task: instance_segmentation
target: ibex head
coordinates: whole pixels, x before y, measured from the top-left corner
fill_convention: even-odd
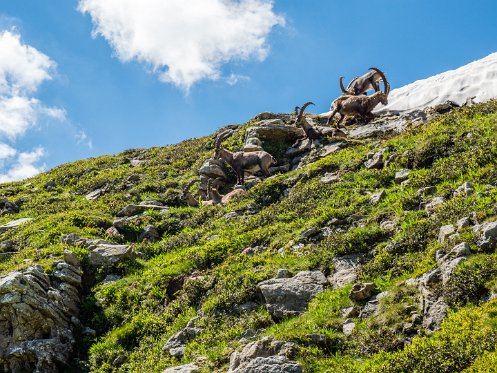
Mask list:
[[[384,73],[380,70],[375,68],[370,68],[370,70],[373,70],[377,72],[381,77],[384,84],[384,90],[385,91],[381,92],[380,101],[384,106],[388,105],[388,97],[390,90],[390,85],[387,80]]]
[[[220,155],[219,155],[221,147],[221,142],[225,139],[231,135],[232,131],[230,130],[226,130],[217,135],[214,146],[214,158],[218,159],[219,157],[220,159]]]
[[[295,112],[296,118],[294,123],[297,127],[302,125],[301,124],[301,123],[305,109],[309,106],[315,104],[312,102],[306,102],[302,107],[302,108],[299,108],[297,105],[295,108]],[[300,109],[300,111],[298,110]]]

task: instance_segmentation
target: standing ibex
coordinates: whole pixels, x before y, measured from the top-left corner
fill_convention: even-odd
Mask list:
[[[308,122],[303,114],[306,108],[310,105],[314,105],[314,102],[307,102],[300,108],[295,106],[295,116],[296,116],[294,124],[298,127],[302,127],[306,135],[306,137],[312,140],[317,139],[328,136],[329,137],[346,137],[346,134],[342,131],[338,129],[321,126],[313,126]]]
[[[244,181],[245,171],[249,171],[253,172],[260,169],[266,178],[271,175],[269,169],[272,164],[277,162],[270,154],[264,151],[259,151],[249,152],[239,151],[233,153],[221,147],[221,143],[231,132],[227,131],[218,135],[215,142],[215,158],[221,158],[232,167],[237,175],[237,183],[243,185]]]
[[[371,118],[373,109],[380,103],[384,105],[388,105],[388,95],[390,91],[390,86],[384,74],[378,70],[381,77],[384,83],[385,88],[384,92],[380,91],[376,92],[370,96],[358,96],[344,95],[335,100],[330,107],[331,112],[326,123],[329,125],[333,117],[338,113],[342,116],[335,125],[337,129],[345,116],[359,116],[366,122]]]
[[[380,91],[380,82],[382,79],[385,83],[384,77],[384,73],[380,70],[374,67],[371,67],[369,72],[361,76],[354,78],[345,89],[343,83],[343,77],[340,77],[340,87],[344,95],[359,95],[364,94],[371,89],[373,89],[377,92]]]

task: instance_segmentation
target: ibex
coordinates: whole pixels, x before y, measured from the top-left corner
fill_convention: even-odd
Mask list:
[[[380,72],[381,77],[384,83],[385,88],[384,92],[380,91],[376,92],[370,96],[356,96],[344,95],[335,100],[330,107],[331,112],[326,123],[329,125],[333,117],[338,113],[342,116],[334,126],[338,129],[340,124],[345,117],[346,116],[360,116],[365,122],[369,121],[373,110],[380,102],[384,105],[388,105],[388,95],[390,91],[390,86],[384,74]]]
[[[269,177],[271,175],[269,169],[272,164],[277,162],[270,154],[264,151],[260,151],[248,152],[240,151],[233,153],[221,147],[221,142],[232,132],[224,132],[219,134],[215,142],[215,158],[221,158],[232,167],[237,175],[237,183],[243,186],[244,182],[245,171],[250,171],[252,172],[261,170],[265,177]]]
[[[343,83],[343,77],[340,77],[340,87],[344,95],[359,95],[364,94],[371,89],[373,89],[377,92],[380,91],[380,82],[382,79],[385,83],[384,77],[384,73],[380,70],[374,67],[371,67],[369,72],[361,76],[354,78],[345,89]]]
[[[197,180],[193,180],[188,183],[181,186],[182,191],[180,195],[180,198],[186,202],[188,206],[193,207],[198,207],[199,205],[198,200],[191,194],[190,190],[193,185],[197,182]]]
[[[294,124],[298,127],[302,127],[306,135],[306,137],[312,140],[317,139],[328,136],[329,137],[346,137],[346,134],[342,131],[338,129],[320,126],[313,126],[308,122],[303,114],[306,108],[310,105],[314,105],[314,102],[307,102],[300,108],[295,106],[295,114],[296,118]]]
[[[219,194],[219,189],[223,183],[221,179],[216,179],[214,180],[209,180],[208,185],[208,194],[211,201],[213,205],[221,204],[225,205],[238,196],[246,193],[245,189],[235,189],[224,195]]]

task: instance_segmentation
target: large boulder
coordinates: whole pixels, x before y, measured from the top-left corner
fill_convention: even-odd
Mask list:
[[[106,244],[100,244],[98,245],[90,246],[91,251],[88,256],[88,260],[90,265],[97,267],[101,267],[110,266],[129,258],[133,257],[133,252],[130,246],[126,245]]]
[[[116,214],[119,217],[128,217],[136,215],[143,213],[148,210],[163,211],[167,210],[169,209],[165,206],[158,206],[154,204],[152,205],[146,205],[142,204],[138,205],[131,204],[126,206]]]
[[[322,272],[318,271],[303,271],[291,278],[274,278],[261,282],[258,286],[264,297],[267,306],[272,315],[277,319],[290,316],[298,315],[306,311],[308,304],[312,298],[323,291],[327,281]]]
[[[230,358],[230,365],[228,373],[302,373],[303,369],[301,365],[292,360],[295,356],[297,349],[296,344],[289,342],[275,341],[270,337],[266,337],[261,340],[246,345],[241,352],[234,352]]]
[[[4,372],[59,372],[64,365],[68,367],[75,342],[71,320],[77,319],[79,312],[79,290],[81,283],[81,269],[68,263],[62,261],[57,264],[53,276],[47,275],[41,266],[35,265],[23,271],[15,271],[0,279],[0,366]]]
[[[272,120],[265,120],[260,122],[256,125],[247,129],[246,136],[247,139],[252,138],[257,138],[263,141],[279,142],[277,141],[293,142],[300,138],[304,137],[304,132],[301,128],[289,125],[284,124],[282,120],[278,119],[274,119]]]
[[[204,162],[198,171],[200,175],[204,175],[208,178],[215,179],[220,178],[223,180],[228,180],[228,176],[227,176],[225,171],[224,160],[220,159],[211,158],[204,161]]]

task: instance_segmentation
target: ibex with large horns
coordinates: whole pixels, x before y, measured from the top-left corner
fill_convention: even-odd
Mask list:
[[[198,181],[194,179],[187,183],[181,186],[181,190],[180,198],[186,202],[188,206],[193,207],[198,207],[199,205],[198,199],[195,198],[190,191],[191,187]]]
[[[385,82],[384,78],[384,74],[379,68],[371,67],[369,72],[361,76],[354,78],[345,89],[343,83],[343,77],[340,77],[340,87],[344,95],[359,95],[364,94],[371,89],[373,89],[377,92],[380,91],[380,81]]]
[[[269,177],[271,175],[269,169],[272,164],[277,162],[272,155],[264,151],[259,151],[249,152],[239,151],[233,153],[221,147],[221,143],[232,131],[226,131],[218,135],[215,142],[215,158],[221,158],[232,167],[237,175],[237,183],[243,185],[244,181],[245,171],[255,172],[261,170],[265,177]]]
[[[297,127],[301,127],[304,131],[306,135],[306,137],[312,140],[317,139],[324,137],[346,137],[346,134],[342,131],[338,129],[334,128],[319,126],[313,126],[308,122],[303,114],[306,108],[310,105],[314,105],[314,102],[307,102],[300,108],[295,106],[295,114],[296,118],[294,123]]]
[[[328,118],[327,124],[329,125],[333,117],[338,113],[342,116],[335,125],[337,129],[345,116],[360,116],[364,121],[368,121],[374,108],[380,103],[384,105],[388,105],[388,95],[390,91],[390,86],[384,74],[380,71],[380,75],[384,83],[384,92],[380,91],[376,92],[370,96],[358,96],[344,95],[335,100],[330,107],[331,112]]]

